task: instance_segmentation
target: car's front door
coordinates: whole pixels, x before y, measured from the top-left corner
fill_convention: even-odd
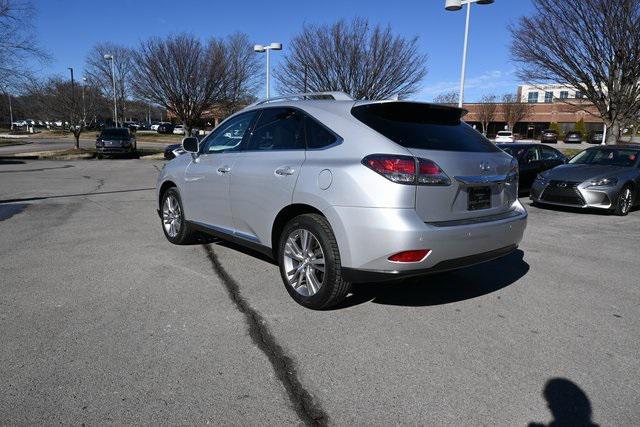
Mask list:
[[[247,130],[251,127],[256,112],[249,112],[234,117],[223,123],[201,142],[198,156],[192,160],[185,172],[185,182],[182,196],[187,220],[193,221],[201,225],[230,234],[234,232],[233,221],[231,215],[229,199],[229,178],[238,159],[240,146],[243,140],[248,134]]]
[[[243,145],[240,159],[234,164],[230,177],[230,204],[237,236],[247,240],[269,246],[271,242],[271,228],[276,215],[285,206],[291,204],[293,192],[300,170],[305,159],[305,148],[303,118],[303,113],[293,108],[274,107],[262,109],[250,136]]]

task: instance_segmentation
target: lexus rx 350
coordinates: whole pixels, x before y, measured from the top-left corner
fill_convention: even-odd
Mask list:
[[[515,250],[523,235],[528,214],[518,199],[518,163],[461,120],[464,110],[447,106],[401,101],[355,101],[340,93],[321,93],[318,100],[309,95],[259,102],[228,118],[201,141],[185,137],[183,147],[187,153],[170,161],[161,172],[157,184],[158,208],[166,238],[175,245],[189,242],[197,232],[203,232],[231,240],[276,258],[286,290],[298,303],[317,310],[337,304],[347,295],[351,283],[381,281],[456,269],[498,258]]]

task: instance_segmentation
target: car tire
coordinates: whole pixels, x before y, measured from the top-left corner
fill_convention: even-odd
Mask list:
[[[103,155],[99,153],[96,155],[96,159],[98,160],[102,160],[103,159]]]
[[[287,223],[281,234],[278,247],[278,261],[283,282],[287,291],[296,302],[305,307],[318,310],[330,308],[338,304],[344,300],[352,285],[343,279],[340,254],[335,236],[327,219],[320,214],[304,214],[294,218]],[[306,241],[308,246],[303,247]]]
[[[189,223],[185,220],[183,207],[179,193],[176,187],[171,187],[164,192],[161,199],[160,208],[160,212],[162,228],[166,238],[172,243],[178,245],[182,245],[192,243],[195,239],[195,233]]]
[[[617,197],[615,202],[615,206],[613,210],[613,213],[618,216],[626,216],[630,211],[634,201],[633,198],[633,190],[631,186],[627,184],[622,188]]]

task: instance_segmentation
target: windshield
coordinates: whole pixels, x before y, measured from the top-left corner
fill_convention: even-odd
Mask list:
[[[351,111],[352,115],[361,122],[403,147],[430,150],[456,151],[467,152],[495,152],[500,150],[478,132],[460,120],[462,110],[456,108],[427,104],[404,102],[386,102],[355,106]]]
[[[613,166],[630,167],[634,165],[638,157],[638,151],[631,149],[598,148],[600,149],[591,149],[583,151],[570,160],[570,164],[604,165],[609,166]]]
[[[101,138],[118,139],[125,139],[129,137],[129,133],[128,129],[122,129],[116,128],[118,129],[107,129],[103,130],[101,134]]]

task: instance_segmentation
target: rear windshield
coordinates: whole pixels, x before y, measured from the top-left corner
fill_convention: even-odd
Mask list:
[[[130,135],[128,129],[106,129],[101,132],[101,137],[106,138],[126,138]]]
[[[505,131],[501,131],[496,134],[499,136],[511,136],[512,134],[511,132]]]
[[[363,105],[352,107],[351,114],[366,125],[403,147],[430,150],[458,151],[467,152],[496,152],[500,150],[478,132],[460,120],[461,110],[449,107],[426,104],[403,102],[390,102]]]

